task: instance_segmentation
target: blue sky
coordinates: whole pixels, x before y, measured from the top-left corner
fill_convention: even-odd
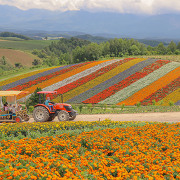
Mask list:
[[[14,6],[20,9],[25,10],[26,10],[34,8],[41,9],[45,9],[53,11],[57,10],[61,11],[74,10],[79,10],[96,11],[94,12],[101,11],[105,11],[122,13],[141,14],[159,14],[176,13],[180,13],[180,0],[0,0],[0,5],[7,5]]]

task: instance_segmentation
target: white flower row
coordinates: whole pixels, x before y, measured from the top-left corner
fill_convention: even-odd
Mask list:
[[[178,67],[179,67],[179,63],[175,62],[170,62],[172,63],[169,63],[156,70],[148,75],[132,84],[125,88],[119,91],[113,95],[98,103],[101,104],[116,104],[126,99],[143,88],[151,84],[152,83],[165,75]]]

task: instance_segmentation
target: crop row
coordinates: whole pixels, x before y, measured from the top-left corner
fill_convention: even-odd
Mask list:
[[[138,58],[140,59],[134,59],[125,63],[124,63],[121,65],[120,65],[104,74],[103,74],[100,76],[80,86],[64,94],[64,97],[65,101],[70,102],[72,101],[70,99],[74,98],[84,92],[98,85],[120,73],[129,68],[135,64],[137,64],[137,63],[142,61],[146,59]],[[70,101],[68,101],[69,99]],[[74,102],[76,102],[75,100]]]
[[[154,71],[148,75],[143,78],[142,78],[134,83],[118,92],[102,101],[99,103],[114,104],[114,103],[116,104],[122,101],[123,101],[134,94],[135,93],[139,91],[165,75],[175,69],[179,67],[179,63],[173,62],[171,62]]]
[[[98,130],[69,135],[68,133],[57,136],[43,137],[35,139],[25,138],[18,141],[12,140],[2,140],[0,146],[0,179],[29,179],[33,180],[40,179],[55,179],[111,179],[113,180],[118,179],[122,180],[127,179],[180,179],[180,159],[179,148],[180,140],[179,135],[180,123],[166,124],[161,123],[157,124],[147,124],[144,126],[121,128]]]
[[[180,67],[179,67],[175,69],[161,77],[158,77],[160,78],[149,85],[143,88],[125,100],[118,104],[119,106],[119,104],[123,104],[123,103],[127,105],[135,105],[138,101],[142,101],[144,99],[148,96],[160,89],[167,85],[167,84],[171,83],[171,82],[179,77]]]
[[[88,99],[82,102],[85,103],[97,103],[105,99],[119,91],[133,83],[149,74],[155,70],[168,63],[168,61],[157,60],[157,61],[151,64],[150,65],[151,61],[149,60],[146,62],[149,62],[149,64],[148,66],[145,62],[147,61],[142,62],[138,63],[137,65],[141,64],[140,65],[141,66],[136,66],[139,67],[134,69],[139,71],[132,71],[135,70],[130,68],[127,70],[127,74],[125,71],[121,73],[120,72],[120,77],[116,80],[120,80],[118,81],[113,81],[113,78],[109,83],[113,85],[109,87],[108,87],[104,90],[100,92]],[[129,76],[127,75],[132,74]],[[144,63],[142,64],[140,63]],[[131,71],[128,71],[129,70]]]

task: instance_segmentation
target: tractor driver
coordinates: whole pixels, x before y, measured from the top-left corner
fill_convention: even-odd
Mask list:
[[[48,104],[53,102],[50,101],[50,97],[47,97],[46,102],[45,100],[45,105],[49,107],[50,111],[53,111],[53,105]]]

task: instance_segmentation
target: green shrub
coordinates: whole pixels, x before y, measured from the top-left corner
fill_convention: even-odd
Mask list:
[[[174,106],[174,102],[173,101],[169,101],[169,106]]]
[[[138,107],[140,107],[141,106],[141,102],[137,102],[136,105]]]
[[[81,103],[78,107],[81,114],[83,107],[83,105]]]
[[[34,106],[29,106],[28,110],[31,114],[33,112],[34,108]]]

